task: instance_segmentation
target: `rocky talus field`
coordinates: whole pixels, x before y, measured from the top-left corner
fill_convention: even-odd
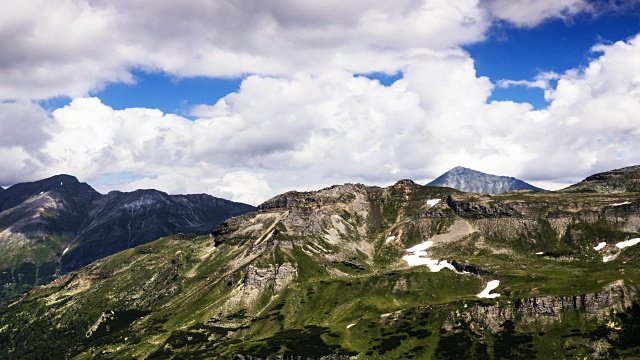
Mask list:
[[[640,167],[597,174],[570,188],[555,192],[516,191],[498,195],[467,194],[450,188],[422,186],[406,179],[386,188],[347,184],[310,192],[288,192],[263,203],[257,210],[225,221],[208,235],[173,235],[117,253],[59,277],[0,307],[0,359],[11,359],[407,359],[640,359],[640,258]]]

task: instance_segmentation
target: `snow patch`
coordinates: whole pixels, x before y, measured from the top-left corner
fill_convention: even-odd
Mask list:
[[[414,246],[406,250],[409,252],[414,252],[412,253],[423,251],[432,246],[433,245],[433,241],[429,241],[431,240],[425,242]]]
[[[481,293],[477,294],[477,297],[482,298],[493,298],[498,297],[501,295],[499,294],[493,293],[495,294],[490,294],[490,292],[499,286],[500,282],[499,280],[493,280],[488,282],[485,288]]]
[[[395,238],[395,236],[390,236],[386,239],[386,243],[388,243],[394,240]]]
[[[629,201],[625,202],[612,204],[609,206],[616,207],[614,206],[619,206],[631,204],[631,202],[627,202]]]
[[[411,266],[427,265],[432,272],[438,272],[444,268],[447,268],[456,271],[454,267],[448,261],[444,260],[441,261],[432,259],[427,257],[428,255],[425,250],[433,245],[433,241],[427,241],[411,248],[407,249],[408,254],[402,257],[403,260],[407,262]]]
[[[44,191],[42,191],[38,194],[40,195],[44,194]]]
[[[603,262],[607,262],[610,261],[613,256],[614,255],[608,255],[603,257]]]
[[[636,238],[621,242],[616,244],[617,247],[621,249],[627,247],[635,245],[639,243],[640,243],[640,238]]]
[[[215,244],[211,249],[210,248],[208,252],[210,253],[216,249]]]
[[[543,252],[537,252],[534,254],[538,255],[542,255],[545,253]]]
[[[69,250],[70,246],[70,245],[66,247],[63,252],[61,256],[62,256]]]
[[[357,324],[354,323],[352,324],[350,324],[345,327],[348,329],[354,326],[355,325]]]
[[[434,206],[440,202],[440,199],[430,199],[432,200],[427,200],[427,204],[431,206]]]
[[[606,246],[606,242],[600,242],[596,247],[595,245],[594,250],[597,251],[601,250],[602,249]]]

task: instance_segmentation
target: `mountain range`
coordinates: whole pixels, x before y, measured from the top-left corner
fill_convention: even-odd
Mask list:
[[[640,316],[640,194],[634,186],[640,179],[636,171],[617,170],[584,179],[590,190],[493,194],[466,193],[451,188],[423,186],[406,179],[386,188],[347,183],[311,192],[290,191],[275,197],[258,206],[257,210],[226,220],[207,235],[172,235],[116,253],[56,278],[51,284],[37,287],[0,310],[0,359],[44,358],[165,359],[169,358],[246,359],[409,359],[479,359],[638,358],[640,342],[637,332]]]
[[[467,192],[490,194],[498,194],[518,190],[546,191],[546,190],[536,187],[521,180],[511,177],[491,175],[478,171],[459,166],[453,168],[427,184],[429,186],[451,187],[462,191]]]
[[[128,193],[115,191],[102,195],[86,184],[69,175],[59,175],[47,179],[14,185],[0,193],[0,295],[0,300],[18,294],[35,285],[47,284],[59,275],[79,268],[96,260],[129,248],[149,242],[170,234],[183,233],[205,234],[228,218],[253,211],[255,207],[205,195],[171,195],[155,190],[139,190]]]

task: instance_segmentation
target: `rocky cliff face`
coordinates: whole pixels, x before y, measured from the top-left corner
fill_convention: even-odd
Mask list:
[[[103,196],[89,186],[68,175],[59,175],[44,180],[14,185],[0,194],[0,243],[4,251],[0,255],[0,300],[38,284],[44,284],[53,280],[57,274],[73,270],[104,257],[135,246],[149,242],[170,234],[181,233],[205,234],[228,218],[251,211],[254,207],[217,198],[207,195],[171,195],[153,190],[139,190],[131,193],[113,192]]]
[[[486,329],[492,332],[498,332],[503,324],[507,321],[518,321],[522,327],[535,323],[547,329],[561,322],[563,316],[577,312],[601,321],[610,319],[611,314],[623,312],[637,301],[639,295],[637,289],[624,285],[624,281],[616,281],[606,285],[601,291],[592,293],[570,296],[546,296],[521,298],[511,302],[496,304],[474,304],[451,313],[445,328],[451,330],[461,322],[476,324],[470,328],[479,333]]]
[[[469,192],[491,194],[497,194],[517,190],[525,190],[544,191],[544,190],[512,177],[499,176],[488,174],[462,167],[456,167],[443,174],[431,182],[426,185],[431,186],[438,186],[454,188],[465,192]]]
[[[253,299],[257,298],[261,293],[271,287],[272,291],[277,294],[283,289],[294,279],[297,274],[297,267],[294,265],[287,262],[277,266],[271,265],[266,268],[258,268],[253,266],[249,266],[246,271],[243,281],[244,291],[244,295]]]

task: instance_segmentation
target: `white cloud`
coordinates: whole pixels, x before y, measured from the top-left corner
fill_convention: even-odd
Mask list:
[[[531,148],[535,145],[542,149],[531,149],[538,152],[537,161],[524,175],[550,178],[556,176],[575,176],[640,163],[638,140],[640,136],[640,48],[640,35],[626,42],[620,42],[610,45],[599,45],[593,49],[603,54],[591,62],[584,71],[571,70],[560,77],[556,88],[549,92],[551,103],[547,110],[542,112],[544,120],[539,123],[543,128],[532,134]],[[548,155],[548,163],[542,160]]]
[[[101,191],[150,187],[174,193],[204,192],[256,204],[277,193],[293,189],[306,190],[350,181],[384,185],[405,177],[424,182],[459,164],[495,174],[517,176],[551,185],[592,172],[639,162],[640,39],[594,47],[601,54],[583,71],[574,69],[564,74],[542,73],[534,80],[504,81],[499,86],[523,85],[544,88],[550,107],[535,111],[529,103],[486,102],[494,88],[490,80],[476,75],[473,59],[458,45],[481,40],[494,16],[519,26],[532,26],[548,18],[570,16],[590,9],[583,1],[520,1],[517,10],[512,2],[467,0],[452,2],[405,0],[398,2],[372,1],[335,2],[263,1],[252,4],[233,1],[175,3],[150,1],[82,2],[22,2],[0,17],[0,40],[8,51],[0,55],[0,98],[44,98],[61,94],[76,96],[71,104],[48,115],[31,101],[0,102],[0,165],[4,170],[0,183],[40,178],[58,173],[69,173],[96,184]],[[95,98],[81,96],[109,81],[131,81],[130,67],[161,71],[180,76],[246,76],[239,91],[228,95],[215,104],[204,104],[191,109],[196,121],[156,110],[137,108],[114,110]],[[353,73],[403,70],[404,77],[389,87]],[[109,185],[99,179],[133,173],[122,183]],[[51,14],[42,20],[43,8]]]
[[[320,73],[336,70],[347,70],[360,73],[375,71],[396,72],[417,54],[481,40],[491,21],[476,0],[462,0],[451,3],[433,0],[367,1],[274,1],[244,2],[231,0],[178,2],[166,1],[126,0],[110,1],[28,0],[5,5],[0,20],[0,44],[5,51],[0,56],[0,99],[28,98],[39,99],[61,95],[82,96],[110,82],[132,82],[131,68],[161,71],[178,76],[241,76],[247,74],[288,76],[295,72]]]
[[[38,105],[30,102],[18,101],[20,102],[0,102],[0,170],[0,184],[8,185],[26,178],[30,178],[35,170],[40,169],[47,160],[47,156],[39,150],[50,137],[48,130],[52,122]]]
[[[502,88],[508,88],[512,86],[523,86],[531,88],[539,88],[545,90],[549,90],[552,88],[551,81],[560,79],[560,75],[554,72],[542,72],[537,75],[533,81],[525,80],[517,80],[503,79],[498,81],[496,85]]]
[[[499,19],[505,20],[519,27],[533,27],[548,19],[555,18],[566,19],[583,12],[591,12],[594,10],[591,4],[586,0],[492,0],[488,2],[492,15]]]
[[[53,113],[54,119],[44,151],[51,159],[42,170],[49,173],[69,172],[88,180],[95,180],[106,174],[133,173],[143,177],[119,188],[156,187],[173,193],[204,192],[257,203],[275,194],[292,189],[313,189],[337,183],[361,181],[372,184],[389,184],[403,177],[427,181],[458,164],[497,174],[519,176],[546,184],[558,184],[557,178],[578,177],[588,173],[640,162],[638,147],[640,102],[640,69],[635,61],[640,54],[638,38],[629,42],[597,47],[603,53],[584,71],[573,70],[559,76],[557,88],[551,90],[551,105],[545,110],[532,110],[532,105],[504,101],[485,103],[493,87],[488,79],[476,76],[472,61],[465,52],[428,57],[406,70],[405,77],[388,88],[376,81],[337,71],[319,75],[299,74],[290,79],[252,76],[244,80],[239,91],[227,96],[214,105],[200,106],[194,111],[201,117],[194,121],[148,109],[130,109],[115,111],[94,98],[76,99],[68,106]]]

